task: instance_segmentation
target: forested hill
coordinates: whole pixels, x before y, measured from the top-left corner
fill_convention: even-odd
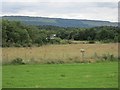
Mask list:
[[[103,21],[93,20],[89,20],[75,19],[68,19],[54,18],[50,18],[40,17],[36,17],[22,16],[4,16],[1,18],[6,19],[13,21],[21,21],[23,23],[30,25],[38,25],[36,26],[41,25],[49,25],[63,27],[76,27],[87,28],[91,27],[104,26],[117,26],[117,23],[115,23],[107,21]]]
[[[82,28],[66,27],[48,26],[38,26],[22,24],[22,23],[18,21],[14,21],[2,20],[2,46],[5,47],[10,47],[14,46],[19,47],[24,46],[22,47],[35,46],[39,46],[49,44],[69,44],[73,43],[70,41],[88,41],[93,43],[97,41],[102,42],[108,43],[109,42],[120,42],[120,29],[119,31],[118,27],[109,26],[105,26],[89,28]]]

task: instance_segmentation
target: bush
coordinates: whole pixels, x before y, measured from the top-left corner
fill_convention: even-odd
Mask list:
[[[17,43],[13,45],[16,47],[21,47],[21,45]]]
[[[48,60],[50,61],[46,61],[45,64],[64,64],[65,62],[61,60]]]
[[[32,43],[28,43],[28,47],[32,47]]]
[[[115,61],[119,59],[112,54],[104,54],[102,57],[103,60],[106,61]]]
[[[46,64],[57,64],[53,61],[47,61]]]
[[[49,43],[50,42],[52,44],[60,44],[61,39],[60,38],[56,38],[54,39],[50,39]]]
[[[114,42],[112,40],[108,39],[106,40],[101,41],[104,43],[109,43]]]
[[[61,44],[67,44],[69,43],[65,40],[61,40],[60,43]]]
[[[62,40],[61,39],[60,44],[72,44],[73,42],[69,40]]]
[[[90,41],[87,43],[92,44],[96,43],[94,42],[96,41]]]
[[[24,64],[25,64],[25,63],[22,58],[15,58],[17,59],[12,59],[14,60],[10,63],[13,64],[18,64],[16,65],[21,64],[19,65]]]
[[[108,57],[105,53],[102,57],[102,59],[107,60],[108,58]]]

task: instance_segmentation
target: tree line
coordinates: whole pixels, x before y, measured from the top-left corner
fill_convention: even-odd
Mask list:
[[[2,46],[5,47],[9,47],[14,46],[19,47],[23,46],[24,47],[29,47],[35,45],[35,46],[39,46],[47,44],[60,44],[62,40],[69,40],[86,41],[93,41],[110,42],[120,42],[120,31],[118,27],[109,26],[105,26],[89,28],[85,28],[67,27],[49,26],[39,26],[27,25],[22,23],[18,21],[14,21],[2,20]],[[55,38],[52,39],[50,38],[54,33],[55,37]]]

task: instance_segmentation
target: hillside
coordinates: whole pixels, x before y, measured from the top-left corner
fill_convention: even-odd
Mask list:
[[[39,17],[35,17],[23,16],[4,16],[1,18],[6,19],[13,21],[20,21],[27,24],[32,25],[50,25],[54,26],[67,27],[79,27],[86,28],[100,26],[117,26],[117,23],[115,23],[107,21],[92,20],[77,19],[68,19],[54,18]]]

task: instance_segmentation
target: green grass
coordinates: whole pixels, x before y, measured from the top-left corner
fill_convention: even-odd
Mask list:
[[[78,64],[53,64],[35,65],[4,65],[3,68],[3,88],[12,87],[20,87],[39,88],[114,88],[118,87],[118,63],[116,62],[102,62],[102,63]]]

